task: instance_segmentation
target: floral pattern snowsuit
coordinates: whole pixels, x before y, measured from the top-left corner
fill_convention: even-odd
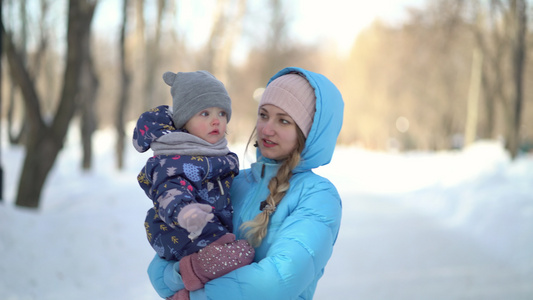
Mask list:
[[[233,210],[229,194],[229,189],[234,177],[239,171],[238,156],[230,151],[227,155],[221,156],[162,155],[156,155],[148,159],[145,166],[138,175],[138,182],[149,198],[153,201],[154,207],[149,209],[145,220],[145,226],[148,240],[159,256],[165,259],[179,260],[183,257],[198,251],[225,234],[233,231],[232,220]],[[150,144],[162,135],[175,131],[167,106],[161,106],[142,114],[134,131],[133,142],[136,149],[143,152],[150,148]],[[192,203],[209,204],[213,209],[214,219],[207,223],[200,236],[193,240],[188,238],[188,231],[177,224],[177,217],[182,207]]]

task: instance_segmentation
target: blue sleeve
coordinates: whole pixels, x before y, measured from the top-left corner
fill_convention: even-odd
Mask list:
[[[207,298],[206,293],[204,288],[198,290],[190,292],[189,296],[190,298],[190,300],[207,300]]]
[[[340,225],[341,215],[341,201],[336,190],[329,185],[317,186],[311,194],[300,195],[297,206],[281,223],[275,224],[271,223],[268,227],[279,226],[276,235],[269,238],[270,245],[265,258],[258,262],[238,269],[224,276],[208,282],[205,287],[207,299],[252,299],[256,300],[281,299],[295,299],[301,296],[307,299],[311,299],[318,280],[322,275],[327,262],[331,256]],[[227,298],[220,298],[220,295],[232,295]]]
[[[173,261],[168,261],[163,259],[156,255],[148,267],[148,275],[152,285],[161,298],[165,298],[170,297],[179,290],[184,288],[183,282],[179,273],[179,262]]]

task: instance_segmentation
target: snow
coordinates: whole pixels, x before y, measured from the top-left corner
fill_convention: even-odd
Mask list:
[[[343,217],[341,229],[333,255],[317,288],[315,299],[515,299],[533,299],[533,156],[525,154],[512,162],[497,141],[481,141],[462,151],[406,153],[373,152],[354,147],[338,147],[330,165],[317,169],[317,173],[327,177],[336,185],[343,200]],[[1,161],[4,171],[4,199],[0,206],[0,279],[0,298],[8,300],[23,299],[160,299],[150,285],[145,270],[154,254],[145,237],[143,221],[150,202],[138,186],[136,176],[149,154],[137,154],[128,141],[125,168],[122,172],[115,169],[113,132],[99,131],[95,138],[94,169],[88,172],[80,172],[81,154],[76,133],[72,132],[47,181],[39,210],[20,209],[13,204],[24,153],[22,147],[2,146]],[[243,145],[232,145],[232,150],[243,157]]]

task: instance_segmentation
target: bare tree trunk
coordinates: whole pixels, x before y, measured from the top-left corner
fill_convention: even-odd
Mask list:
[[[214,63],[215,58],[218,52],[219,45],[221,41],[224,37],[224,33],[226,29],[227,23],[225,20],[225,12],[224,12],[229,0],[218,0],[215,12],[213,24],[209,39],[208,40],[206,46],[206,54],[204,58],[201,62],[201,68],[213,73]],[[216,76],[218,74],[213,74]]]
[[[97,127],[97,122],[95,106],[96,98],[99,86],[99,82],[94,69],[93,60],[90,52],[87,52],[87,56],[84,60],[82,68],[80,102],[80,111],[81,117],[80,124],[82,148],[82,169],[89,170],[92,165],[92,137]],[[88,38],[86,42],[90,42]],[[89,49],[90,45],[86,45]]]
[[[218,0],[212,30],[206,45],[206,53],[205,58],[202,62],[204,68],[214,74],[220,80],[226,84],[228,81],[228,76],[231,54],[236,39],[240,36],[242,28],[242,20],[246,12],[247,0],[239,0],[235,1],[225,0]]]
[[[268,79],[279,70],[286,66],[288,62],[287,59],[286,50],[289,22],[285,13],[283,1],[279,0],[270,0],[268,1],[271,12],[270,26],[271,30],[267,37],[267,47],[265,60],[266,64],[263,68],[264,70],[261,82],[268,82]]]
[[[92,138],[97,126],[96,109],[95,105],[99,86],[99,81],[94,66],[92,54],[90,50],[84,52],[82,59],[83,62],[81,68],[79,102],[80,110],[80,125],[82,149],[82,163],[81,165],[83,170],[89,170],[92,165]],[[89,30],[87,35],[88,36],[82,39],[82,49],[91,49],[91,45],[90,30]]]
[[[470,87],[468,96],[467,107],[467,115],[465,133],[465,138],[464,145],[466,146],[474,142],[476,138],[477,134],[477,129],[479,110],[479,95],[481,79],[482,67],[482,63],[483,59],[482,54],[480,50],[476,48],[473,52],[473,56],[471,72]]]
[[[523,101],[523,81],[526,56],[526,43],[525,41],[527,29],[527,4],[526,0],[510,0],[510,17],[509,24],[511,28],[510,32],[511,38],[511,62],[513,85],[513,96],[510,100],[509,114],[507,122],[506,146],[512,158],[516,157],[518,153],[520,142],[520,132],[521,116]]]
[[[247,0],[238,0],[237,5],[236,14],[232,16],[228,15],[225,18],[227,23],[226,28],[227,27],[224,37],[221,39],[221,43],[218,50],[218,55],[215,56],[213,62],[213,72],[218,78],[220,80],[225,83],[229,82],[228,77],[231,55],[235,42],[241,34],[243,22],[242,21],[246,12]]]
[[[161,26],[166,4],[166,0],[158,0],[157,5],[157,16],[155,32],[153,36],[146,38],[145,52],[144,92],[144,97],[149,105],[149,108],[152,108],[156,106],[156,101],[154,98],[154,83],[156,79],[160,79],[162,76],[156,76],[156,71],[160,61],[159,48],[161,36]]]
[[[8,135],[10,143],[16,145],[20,144],[24,138],[24,133],[26,129],[26,122],[22,122],[22,124],[18,132],[15,132],[13,128],[14,126],[14,122],[13,117],[15,109],[16,91],[16,87],[15,82],[11,81],[11,88],[9,94],[9,103],[7,115],[8,121]],[[18,42],[18,46],[22,50],[20,53],[21,59],[25,64],[26,60],[26,47],[28,36],[27,24],[28,22],[27,17],[26,2],[22,1],[17,4],[19,4],[19,12],[21,21],[20,24],[20,35]],[[45,13],[43,10],[43,16]],[[15,40],[14,43],[17,43]]]
[[[45,54],[48,47],[48,37],[46,32],[47,28],[45,21],[48,16],[49,6],[47,1],[41,0],[40,7],[39,30],[40,28],[38,46],[35,54],[30,57],[27,57],[26,52],[28,37],[28,30],[27,1],[22,1],[19,3],[20,23],[20,33],[17,46],[20,49],[19,54],[24,65],[27,65],[29,70],[31,64],[31,78],[38,78],[41,72]],[[23,122],[16,133],[14,129],[14,117],[16,100],[19,100],[16,93],[16,83],[12,81],[10,82],[11,88],[9,94],[9,103],[7,115],[8,121],[8,135],[10,143],[17,145],[25,143],[27,126],[27,122]],[[52,80],[48,75],[45,80]],[[24,108],[22,107],[23,112],[24,114]]]
[[[485,132],[486,136],[490,138],[496,138],[498,133],[496,131],[496,105],[501,105],[506,131],[512,127],[509,122],[512,118],[509,106],[510,97],[508,88],[510,83],[508,78],[506,64],[510,50],[510,31],[508,27],[509,17],[502,19],[502,15],[510,15],[504,6],[502,1],[493,0],[489,2],[488,10],[485,14],[481,5],[476,0],[478,13],[485,17],[478,20],[475,33],[478,45],[482,50],[484,59],[482,79],[486,121]],[[507,133],[503,132],[503,134],[508,141]]]
[[[2,70],[3,38],[3,31],[0,31],[0,116],[2,116],[2,111],[3,113],[2,107],[3,83],[2,72],[3,68]],[[3,166],[0,160],[0,202],[4,201],[3,200]],[[3,5],[3,1],[1,0],[0,1],[0,23],[3,24],[3,13],[2,9]],[[2,146],[1,144],[2,140],[1,136],[2,130],[2,122],[0,122],[0,158],[2,157],[1,152]]]
[[[144,11],[144,0],[135,0],[135,7],[136,19],[135,17],[136,23],[136,33],[138,49],[143,49],[145,40],[145,36],[144,32],[145,28]]]
[[[480,138],[485,138],[492,139],[496,138],[496,131],[495,120],[496,116],[495,111],[495,95],[490,92],[491,88],[489,88],[490,83],[486,71],[483,70],[487,69],[484,67],[482,71],[482,76],[481,83],[483,92],[484,91],[483,95],[485,112],[485,126],[479,129],[479,134]]]
[[[128,5],[128,0],[123,0],[123,16],[119,42],[120,56],[119,60],[120,68],[120,77],[119,81],[121,86],[120,96],[116,111],[115,126],[117,133],[116,151],[117,165],[117,169],[122,169],[124,164],[124,157],[125,133],[124,116],[129,96],[130,79],[130,75],[127,69],[126,64],[125,42],[126,36],[126,32],[128,17],[127,11]]]
[[[147,52],[147,40],[145,31],[146,29],[146,23],[144,17],[144,0],[135,0],[135,37],[134,37],[136,45],[134,53],[132,51],[134,64],[138,66],[146,66],[146,58],[150,55]],[[154,107],[155,100],[151,98],[145,98],[141,100],[144,105],[144,111]],[[138,72],[135,77],[137,81],[138,80],[143,83],[145,83],[146,73],[146,67],[142,72]],[[137,92],[138,94],[145,95],[145,92],[142,90]]]
[[[479,138],[495,138],[495,95],[494,90],[496,85],[501,85],[501,83],[493,83],[492,68],[495,64],[494,62],[498,56],[493,53],[493,49],[489,47],[490,36],[487,29],[487,24],[491,24],[490,14],[485,11],[479,0],[476,0],[471,2],[474,6],[473,12],[474,12],[475,25],[473,27],[473,32],[476,42],[476,46],[479,50],[487,63],[482,64],[481,73],[481,89],[483,97],[483,104],[485,113],[484,118],[484,126],[480,127],[478,131]],[[496,49],[502,49],[502,45],[496,45]],[[498,33],[492,33],[494,36]],[[500,50],[495,52],[501,52]]]
[[[26,145],[26,154],[19,183],[16,205],[34,208],[38,207],[42,189],[46,180],[47,176],[63,146],[64,139],[68,130],[68,126],[76,110],[75,100],[78,95],[82,61],[85,52],[90,50],[83,48],[83,40],[89,38],[90,27],[96,3],[90,0],[70,0],[69,8],[67,36],[66,67],[64,72],[63,85],[59,105],[51,125],[45,123],[42,116],[40,102],[33,81],[16,50],[11,35],[8,36],[2,23],[2,34],[6,36],[6,50],[12,79],[16,82],[22,93],[27,114],[28,132],[28,141]]]

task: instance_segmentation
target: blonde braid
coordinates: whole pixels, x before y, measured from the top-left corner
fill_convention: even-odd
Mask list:
[[[305,137],[300,129],[297,127],[297,145],[295,148],[283,162],[277,172],[276,176],[271,179],[268,186],[270,193],[265,202],[266,206],[262,207],[262,212],[257,215],[253,220],[243,223],[240,227],[241,229],[246,230],[245,236],[250,244],[254,247],[259,246],[266,235],[270,217],[275,211],[277,206],[281,201],[290,187],[289,181],[293,174],[292,171],[300,162],[301,157],[300,155],[305,145]]]

